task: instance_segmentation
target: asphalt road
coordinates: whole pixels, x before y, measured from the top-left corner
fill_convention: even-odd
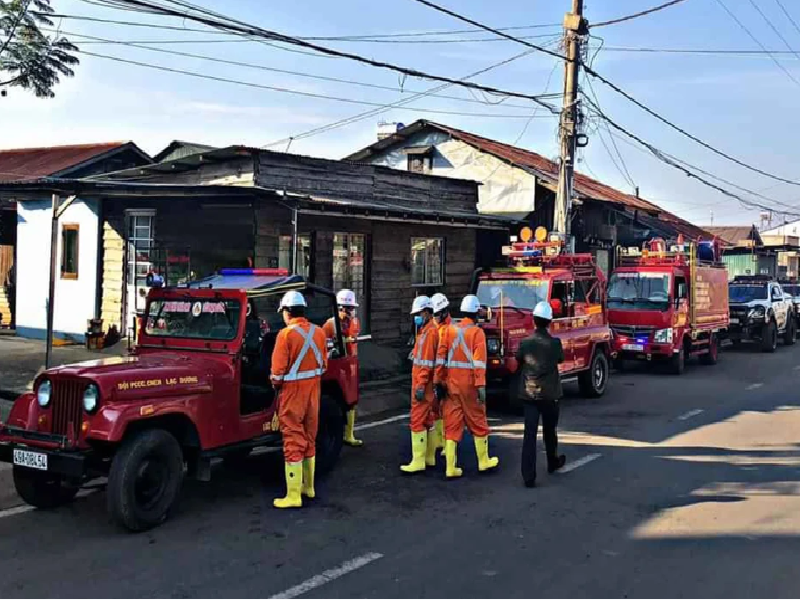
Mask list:
[[[548,477],[542,457],[537,488],[524,489],[519,472],[522,427],[514,415],[493,413],[491,448],[501,461],[498,473],[478,476],[471,441],[459,447],[465,478],[445,482],[442,466],[421,476],[401,476],[398,467],[409,451],[406,420],[399,419],[362,430],[363,449],[346,449],[337,470],[317,485],[318,499],[300,511],[273,510],[271,499],[282,492],[281,471],[272,456],[254,457],[241,471],[217,470],[211,483],[186,485],[179,510],[159,529],[135,536],[116,529],[105,516],[105,494],[98,490],[55,512],[25,511],[11,490],[9,470],[0,471],[0,597],[269,597],[274,595],[313,597],[799,597],[800,585],[795,569],[800,546],[800,407],[797,400],[800,377],[800,345],[768,355],[745,349],[725,352],[715,367],[692,365],[681,378],[638,368],[615,375],[604,399],[582,400],[572,385],[562,405],[561,443],[572,471]]]

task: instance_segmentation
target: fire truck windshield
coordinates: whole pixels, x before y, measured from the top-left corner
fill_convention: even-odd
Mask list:
[[[539,279],[517,279],[515,280],[487,280],[479,282],[477,293],[481,305],[493,308],[503,307],[533,310],[538,302],[548,300],[549,288],[549,280]]]
[[[666,310],[669,305],[670,275],[666,273],[650,272],[620,272],[612,274],[608,288],[608,308],[621,309]]]
[[[184,338],[229,341],[237,337],[241,307],[240,301],[232,300],[200,299],[184,298],[179,300],[152,300],[148,306],[145,330],[147,335],[165,338]]]

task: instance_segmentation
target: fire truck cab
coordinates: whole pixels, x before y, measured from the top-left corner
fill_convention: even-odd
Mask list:
[[[339,324],[334,293],[279,269],[223,269],[219,274],[176,288],[151,288],[137,342],[131,356],[110,358],[49,369],[36,378],[33,392],[21,395],[14,404],[7,423],[0,425],[0,461],[12,463],[15,487],[23,500],[38,508],[52,508],[70,501],[85,482],[108,476],[107,499],[111,518],[129,530],[140,531],[162,523],[179,494],[185,467],[189,475],[204,481],[210,479],[212,459],[240,460],[257,447],[281,447],[276,395],[269,380],[270,362],[278,331],[285,325],[277,309],[281,295],[290,290],[302,291],[308,304],[305,316],[318,327],[333,317],[337,336],[328,341],[329,365],[323,376],[317,448],[318,472],[333,468],[343,444],[344,412],[358,401],[358,358],[348,355]]]
[[[487,383],[490,392],[506,392],[512,405],[518,403],[518,366],[516,354],[522,340],[531,335],[535,329],[532,312],[538,302],[550,302],[554,316],[550,332],[562,341],[565,359],[559,368],[563,380],[577,380],[584,396],[601,397],[607,388],[611,355],[611,333],[604,308],[605,292],[605,277],[595,264],[590,254],[571,254],[563,252],[564,242],[541,227],[536,230],[534,241],[530,228],[524,228],[520,236],[522,240],[503,248],[503,253],[508,259],[508,266],[476,271],[473,284],[473,293],[478,296],[483,309],[480,324],[487,336]]]

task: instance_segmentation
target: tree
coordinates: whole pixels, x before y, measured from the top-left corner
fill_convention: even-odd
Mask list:
[[[79,59],[73,54],[79,49],[64,37],[57,33],[49,37],[42,32],[41,27],[53,27],[54,23],[49,16],[54,13],[49,0],[0,0],[0,86],[16,86],[28,90],[32,90],[37,97],[51,98],[55,96],[53,89],[60,80],[60,76],[70,77],[74,75],[73,66],[79,64]]]

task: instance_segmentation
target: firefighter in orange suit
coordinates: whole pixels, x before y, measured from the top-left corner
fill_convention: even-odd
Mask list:
[[[436,448],[434,435],[428,435],[428,430],[433,423],[433,410],[435,405],[434,390],[434,372],[436,355],[438,344],[438,328],[433,318],[433,306],[428,296],[418,296],[413,302],[411,311],[417,331],[416,341],[412,353],[412,392],[410,418],[410,423],[412,446],[412,459],[410,463],[400,467],[404,473],[414,473],[424,471],[427,466],[436,466]]]
[[[285,497],[273,500],[275,508],[298,508],[302,506],[302,497],[315,498],[314,480],[315,468],[315,441],[317,433],[321,390],[321,377],[327,367],[327,352],[325,332],[305,319],[306,302],[301,292],[289,291],[282,298],[278,309],[282,314],[286,327],[279,332],[272,356],[271,380],[276,390],[278,402],[278,413],[283,442],[287,493]]]
[[[360,323],[355,314],[355,310],[358,306],[355,293],[351,290],[343,289],[337,293],[337,302],[341,327],[347,354],[353,356],[357,356],[357,341],[360,331]],[[354,431],[356,412],[356,407],[352,406],[346,413],[346,420],[344,436],[344,443],[351,446],[360,446],[364,443],[354,437]],[[332,317],[326,323],[324,327],[327,337],[331,339],[336,338],[335,321]]]
[[[489,456],[488,447],[489,428],[486,413],[486,392],[485,388],[486,362],[486,341],[484,331],[477,326],[477,314],[481,308],[477,296],[471,295],[464,298],[461,305],[462,321],[457,324],[452,324],[445,329],[439,339],[436,364],[435,383],[439,389],[439,397],[445,397],[443,407],[445,434],[446,476],[450,478],[460,477],[463,471],[457,467],[457,445],[461,441],[465,424],[473,435],[479,471],[484,471],[497,467],[499,458]]]
[[[434,313],[434,319],[437,325],[438,331],[438,335],[440,338],[445,328],[450,325],[452,320],[449,313],[449,302],[446,296],[441,293],[436,293],[431,296],[431,301]],[[444,433],[443,418],[441,404],[445,399],[437,397],[435,403],[433,412],[434,426],[432,434],[436,448],[442,450],[442,456],[445,456],[444,445]]]

